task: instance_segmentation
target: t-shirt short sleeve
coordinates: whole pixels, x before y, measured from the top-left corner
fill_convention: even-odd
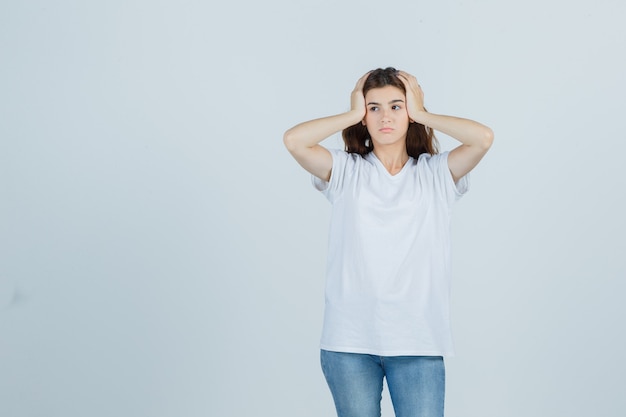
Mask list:
[[[330,178],[328,182],[313,175],[311,177],[313,186],[319,191],[326,196],[327,199],[332,202],[342,191],[346,178],[346,174],[353,171],[356,162],[354,156],[344,151],[337,149],[328,149],[331,154],[333,162]]]
[[[449,150],[445,152],[431,156],[428,156],[428,163],[429,169],[433,172],[434,176],[435,189],[440,193],[447,205],[450,205],[466,194],[469,189],[470,183],[469,173],[462,177],[455,183],[449,168],[448,161]]]

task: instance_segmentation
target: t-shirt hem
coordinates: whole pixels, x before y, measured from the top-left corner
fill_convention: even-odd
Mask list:
[[[367,354],[381,356],[441,356],[450,358],[455,356],[454,351],[429,350],[411,349],[390,350],[353,347],[342,347],[320,344],[320,349],[333,352],[351,353],[362,354]]]

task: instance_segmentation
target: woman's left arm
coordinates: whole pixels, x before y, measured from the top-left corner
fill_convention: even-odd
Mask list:
[[[417,122],[443,133],[460,141],[462,144],[451,151],[448,157],[448,165],[455,182],[468,173],[476,166],[487,152],[492,144],[494,136],[493,132],[489,127],[472,120],[457,117],[434,114],[426,111],[423,104],[423,93],[415,77],[401,70],[400,75],[406,86],[407,111],[411,121]]]

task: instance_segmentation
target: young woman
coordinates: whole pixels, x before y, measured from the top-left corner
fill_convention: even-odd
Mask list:
[[[351,108],[348,112],[298,124],[284,134],[284,143],[297,162],[313,176],[314,186],[324,194],[332,204],[327,270],[325,314],[321,342],[321,362],[339,417],[379,417],[383,379],[386,378],[396,417],[443,417],[445,378],[443,357],[453,355],[449,318],[450,266],[450,214],[455,201],[465,194],[469,185],[467,174],[476,166],[492,144],[493,134],[490,128],[471,120],[429,113],[425,110],[422,89],[413,75],[391,68],[372,70],[359,79],[351,95]],[[462,143],[450,152],[438,153],[433,130],[441,131]],[[346,151],[324,148],[318,143],[341,129]]]

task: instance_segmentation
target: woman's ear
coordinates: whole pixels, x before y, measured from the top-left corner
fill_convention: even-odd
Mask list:
[[[361,123],[364,127],[366,124],[364,119],[362,119],[361,122]]]

